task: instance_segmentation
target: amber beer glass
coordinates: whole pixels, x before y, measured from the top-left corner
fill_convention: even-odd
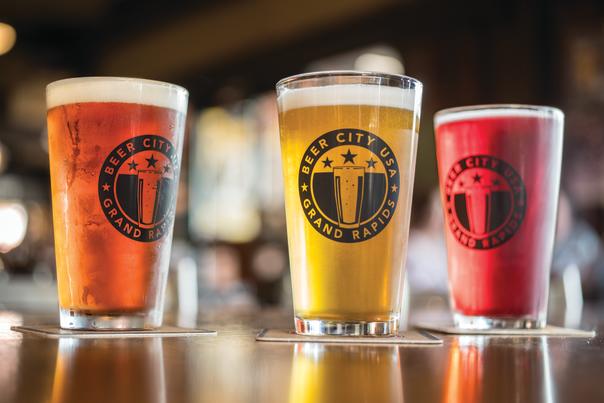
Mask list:
[[[153,328],[161,325],[163,300],[170,254],[174,213],[180,168],[188,93],[185,89],[171,84],[147,80],[104,77],[90,77],[61,80],[48,85],[47,92],[49,150],[58,287],[61,327],[87,329],[130,329]]]
[[[288,236],[294,303],[296,331],[301,334],[374,335],[391,335],[398,331],[404,261],[406,252],[416,154],[422,85],[419,81],[405,76],[347,71],[304,74],[283,79],[277,85]]]

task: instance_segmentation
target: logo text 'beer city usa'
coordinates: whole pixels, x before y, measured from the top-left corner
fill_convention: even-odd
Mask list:
[[[527,196],[524,184],[520,176],[511,165],[500,159],[486,155],[477,155],[464,158],[453,165],[445,179],[445,197],[447,221],[451,231],[458,242],[471,249],[489,249],[497,247],[509,240],[519,229],[525,214]]]
[[[178,165],[176,148],[165,138],[155,135],[141,135],[125,141],[119,145],[108,155],[103,164],[99,175],[98,188],[99,199],[105,216],[114,227],[124,235],[136,241],[151,242],[160,239],[169,229],[173,219]]]
[[[299,171],[298,182],[300,199],[304,213],[311,226],[324,236],[335,241],[351,243],[367,240],[380,233],[387,225],[394,213],[398,198],[400,182],[400,175],[397,161],[393,152],[385,142],[375,134],[360,129],[340,129],[325,133],[312,142],[303,155]]]

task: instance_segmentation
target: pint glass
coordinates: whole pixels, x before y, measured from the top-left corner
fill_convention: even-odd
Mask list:
[[[444,211],[449,277],[450,296],[456,325],[463,328],[490,328],[494,327],[537,328],[545,326],[550,267],[553,250],[561,165],[563,133],[563,113],[556,108],[518,105],[488,105],[444,110],[435,114],[436,144],[442,203]]]
[[[180,168],[188,93],[185,89],[171,84],[139,79],[92,77],[61,80],[48,85],[47,92],[49,151],[58,289],[61,327],[87,329],[137,329],[161,326],[163,301],[170,254],[174,213]]]
[[[301,334],[374,335],[390,335],[398,332],[403,273],[407,242],[416,154],[422,85],[419,81],[408,77],[374,73],[350,72],[321,72],[294,76],[281,80],[277,86],[288,239],[294,303],[296,331]]]

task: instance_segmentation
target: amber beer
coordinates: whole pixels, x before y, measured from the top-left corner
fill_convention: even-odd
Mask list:
[[[181,159],[188,91],[175,85],[147,80],[94,77],[62,80],[49,84],[47,91],[49,148],[60,317],[61,326],[65,328],[151,328],[161,325],[163,299],[171,246],[173,221]]]
[[[285,79],[277,84],[288,236],[294,303],[296,331],[303,334],[391,334],[398,331],[403,271],[407,242],[418,133],[422,83],[408,77],[356,72],[306,74]]]

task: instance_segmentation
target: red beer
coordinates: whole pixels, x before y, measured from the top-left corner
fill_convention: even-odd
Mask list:
[[[563,113],[556,108],[516,105],[488,105],[444,110],[435,114],[436,143],[440,188],[445,219],[450,292],[455,321],[458,326],[474,328],[505,327],[543,327],[545,323],[550,268],[553,250],[561,164],[563,132]]]

